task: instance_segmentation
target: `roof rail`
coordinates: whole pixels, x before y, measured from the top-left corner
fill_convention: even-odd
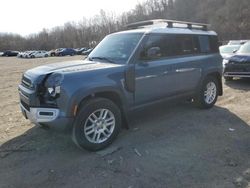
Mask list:
[[[179,21],[175,20],[157,19],[153,19],[155,20],[150,20],[137,22],[126,25],[127,30],[128,29],[132,29],[143,28],[152,25],[160,24],[164,23],[167,24],[167,27],[170,28],[185,28],[185,26],[183,27],[183,25],[187,25],[186,26],[186,28],[191,29],[196,29],[205,30],[205,32],[208,28],[209,24],[197,23],[191,22]]]

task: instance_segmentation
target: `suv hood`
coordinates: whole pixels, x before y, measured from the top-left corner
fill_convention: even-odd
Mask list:
[[[229,60],[230,62],[243,63],[248,63],[246,62],[250,63],[250,54],[248,55],[244,55],[246,54],[242,55],[244,54],[240,55],[236,55],[230,58]]]
[[[79,61],[70,61],[58,63],[50,64],[41,66],[28,70],[25,74],[30,76],[41,75],[46,75],[55,72],[66,73],[68,72],[89,71],[93,70],[110,68],[115,67],[122,66],[124,65],[118,64],[108,63],[102,62],[82,60],[77,60]]]

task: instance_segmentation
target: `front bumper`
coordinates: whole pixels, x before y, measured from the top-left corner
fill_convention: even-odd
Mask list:
[[[74,119],[69,117],[60,116],[60,112],[59,109],[49,108],[32,108],[32,107],[28,110],[21,104],[20,103],[21,110],[24,117],[29,120],[36,125],[40,125],[41,124],[60,130],[67,130],[71,129]]]
[[[223,76],[226,77],[234,77],[245,78],[249,78],[250,76],[250,63],[239,63],[231,62],[226,64],[225,65],[224,72]]]
[[[20,84],[19,89],[20,105],[22,113],[26,119],[28,119],[33,123],[37,125],[42,124],[56,129],[63,130],[71,129],[74,119],[73,117],[67,117],[65,113],[61,111],[57,108],[40,107],[38,100],[38,98],[35,91],[26,88],[21,85]]]

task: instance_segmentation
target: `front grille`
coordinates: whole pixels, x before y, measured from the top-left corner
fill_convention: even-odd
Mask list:
[[[22,85],[25,87],[30,89],[31,87],[32,89],[32,83],[30,79],[24,76],[22,78]]]
[[[235,61],[229,61],[229,64],[235,64],[233,65],[242,64],[240,65],[250,64],[250,61],[243,61],[239,62]]]
[[[28,111],[30,111],[30,106],[23,101],[21,99],[21,103],[24,108]]]

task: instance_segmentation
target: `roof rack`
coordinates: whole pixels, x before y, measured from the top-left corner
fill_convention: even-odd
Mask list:
[[[129,29],[135,29],[147,27],[147,26],[159,24],[166,23],[168,28],[181,28],[185,28],[185,26],[183,27],[183,25],[187,25],[186,26],[186,28],[191,29],[196,29],[205,30],[205,32],[208,28],[209,24],[197,23],[192,22],[178,21],[174,20],[158,19],[153,19],[155,20],[150,20],[137,22],[126,25],[126,28]]]

